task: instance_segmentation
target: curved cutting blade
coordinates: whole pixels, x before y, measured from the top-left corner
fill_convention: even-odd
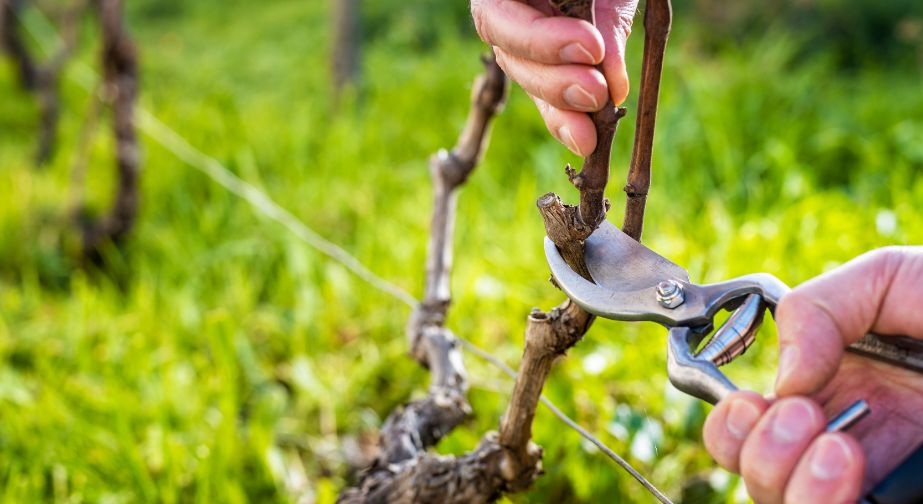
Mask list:
[[[682,268],[637,242],[608,222],[604,222],[587,240],[585,258],[588,269],[595,283],[588,281],[572,270],[549,239],[545,238],[545,252],[552,274],[560,287],[574,302],[589,312],[607,318],[621,320],[654,321],[670,326],[682,325],[696,327],[709,325],[716,311],[751,293],[760,294],[771,308],[789,288],[773,276],[763,273],[748,275],[716,284],[700,285],[690,283],[688,273]],[[684,303],[671,309],[663,306],[657,301],[657,284],[665,280],[673,280],[682,286],[685,296]]]

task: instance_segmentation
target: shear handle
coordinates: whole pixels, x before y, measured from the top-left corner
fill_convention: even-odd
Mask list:
[[[667,370],[668,378],[675,387],[685,393],[706,401],[714,405],[728,394],[739,389],[718,369],[715,364],[710,361],[694,357],[692,353],[692,347],[697,345],[702,336],[688,327],[681,326],[670,329],[668,339],[668,349]]]

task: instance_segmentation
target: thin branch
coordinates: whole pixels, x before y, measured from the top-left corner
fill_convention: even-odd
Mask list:
[[[672,9],[670,0],[647,0],[644,19],[645,33],[645,41],[635,134],[631,162],[626,185],[624,189],[627,195],[626,207],[622,229],[628,235],[639,241],[642,236],[645,207],[651,180],[652,153],[656,115],[665,50],[671,27],[672,17]]]
[[[608,182],[610,167],[611,144],[619,121],[625,114],[625,109],[616,107],[609,98],[601,110],[588,114],[596,130],[597,140],[595,150],[585,158],[580,173],[568,166],[567,171],[570,180],[580,193],[580,203],[573,222],[573,231],[582,235],[581,241],[585,239],[602,223],[609,208],[609,203],[604,194]],[[593,9],[595,4],[594,0],[550,0],[550,4],[567,16],[585,20],[593,24],[595,19]]]
[[[472,104],[466,123],[455,147],[449,152],[441,150],[430,161],[431,176],[433,183],[434,205],[431,224],[431,230],[426,267],[427,272],[424,297],[422,305],[422,320],[436,322],[444,319],[446,311],[451,300],[450,279],[452,264],[452,242],[457,201],[457,188],[463,184],[479,162],[487,142],[490,121],[505,101],[506,80],[501,70],[490,60],[484,60],[486,73],[478,77],[473,87]]]
[[[53,15],[61,29],[58,48],[43,64],[36,63],[21,38],[18,21],[26,0],[0,0],[0,38],[6,51],[17,64],[23,87],[37,95],[40,114],[39,135],[35,157],[37,165],[41,166],[51,160],[57,141],[57,128],[60,111],[59,84],[61,70],[76,48],[80,16],[86,8],[86,0],[76,0],[71,6],[58,9]],[[37,9],[44,7],[34,2]]]
[[[542,454],[531,443],[531,427],[539,397],[554,361],[580,340],[592,324],[594,317],[568,300],[548,313],[533,310],[526,331],[526,343],[513,394],[506,413],[501,421],[500,444],[506,448],[504,464],[519,477],[516,481],[526,481],[520,474],[532,475]],[[624,114],[624,110],[615,110],[609,102],[602,111],[590,116],[597,128],[598,141],[596,151],[586,158],[581,173],[577,174],[568,166],[568,176],[580,193],[579,209],[565,204],[554,194],[546,194],[538,200],[537,205],[544,221],[547,235],[556,245],[569,265],[587,279],[592,280],[585,263],[584,254],[584,241],[604,219],[608,204],[603,195],[608,179],[611,144],[618,121]],[[593,0],[552,0],[552,4],[566,14],[593,22]],[[659,498],[666,498],[651,485],[646,485]]]

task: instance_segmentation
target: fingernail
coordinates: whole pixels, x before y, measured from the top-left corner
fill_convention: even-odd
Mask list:
[[[759,418],[760,414],[759,409],[751,403],[745,400],[737,400],[732,403],[727,414],[726,421],[726,427],[729,433],[735,438],[739,440],[744,440],[748,435]]]
[[[800,355],[800,351],[796,346],[788,345],[783,348],[780,354],[779,361],[779,367],[775,387],[777,391],[780,386],[784,384],[797,368]]]
[[[851,449],[847,446],[846,442],[836,435],[830,435],[819,438],[813,452],[810,457],[810,468],[812,475],[821,480],[830,480],[835,479],[844,474],[852,462],[853,454]]]
[[[558,129],[558,139],[566,145],[570,150],[579,155],[582,155],[578,148],[575,140],[568,126],[563,126]]]
[[[595,63],[595,60],[590,52],[580,43],[572,43],[560,49],[559,54],[563,62],[581,64],[591,64]]]
[[[579,85],[573,84],[564,91],[563,96],[565,102],[575,109],[579,109],[583,111],[594,111],[599,109],[599,104],[597,99],[591,94]]]
[[[771,433],[774,440],[781,443],[789,443],[803,439],[811,434],[814,429],[814,410],[805,399],[790,399],[784,401],[778,409],[772,422]]]

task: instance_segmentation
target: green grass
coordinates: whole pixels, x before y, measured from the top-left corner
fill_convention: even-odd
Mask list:
[[[304,468],[310,499],[328,503],[351,478],[342,447],[370,436],[395,406],[424,393],[428,377],[405,353],[406,306],[371,288],[145,137],[142,215],[124,253],[110,252],[105,272],[81,269],[67,251],[76,239],[65,223],[73,152],[89,97],[77,84],[66,83],[60,152],[48,170],[31,167],[36,106],[16,85],[11,64],[3,60],[0,67],[0,279],[0,494],[5,502],[284,502],[293,499],[284,482],[286,468]],[[141,105],[387,279],[420,295],[430,202],[427,157],[454,142],[467,110],[468,92],[482,49],[465,24],[440,33],[409,8],[374,9],[375,30],[364,55],[362,84],[336,110],[327,83],[325,11],[320,2],[150,2],[131,3],[130,19],[144,59]],[[923,99],[919,67],[872,65],[841,72],[820,52],[800,57],[801,40],[778,29],[718,52],[696,45],[695,28],[679,21],[665,71],[645,243],[688,268],[694,280],[711,281],[766,270],[795,285],[872,247],[922,241]],[[448,323],[454,331],[514,364],[519,360],[525,316],[533,306],[552,307],[562,296],[549,285],[541,247],[542,226],[533,201],[548,190],[576,199],[561,168],[577,160],[549,138],[530,102],[517,89],[497,122],[486,158],[461,195],[456,238],[455,303]],[[740,485],[717,468],[702,448],[699,435],[706,408],[673,390],[665,382],[664,331],[656,325],[598,321],[586,339],[559,364],[545,389],[549,397],[674,497],[694,477],[711,481],[719,500],[732,500]],[[640,486],[541,408],[534,440],[545,448],[545,475],[518,502],[648,500]],[[475,416],[438,445],[441,452],[463,452],[497,424],[512,385],[496,370],[467,355]],[[87,191],[95,209],[107,208],[114,169],[107,122],[102,123],[92,145]],[[771,323],[755,348],[729,370],[739,383],[768,391],[776,355]],[[620,184],[629,155],[633,116],[619,130],[615,148],[611,219],[620,221]],[[78,60],[95,65],[93,33],[87,33]],[[631,75],[638,75],[640,37],[633,38]]]

